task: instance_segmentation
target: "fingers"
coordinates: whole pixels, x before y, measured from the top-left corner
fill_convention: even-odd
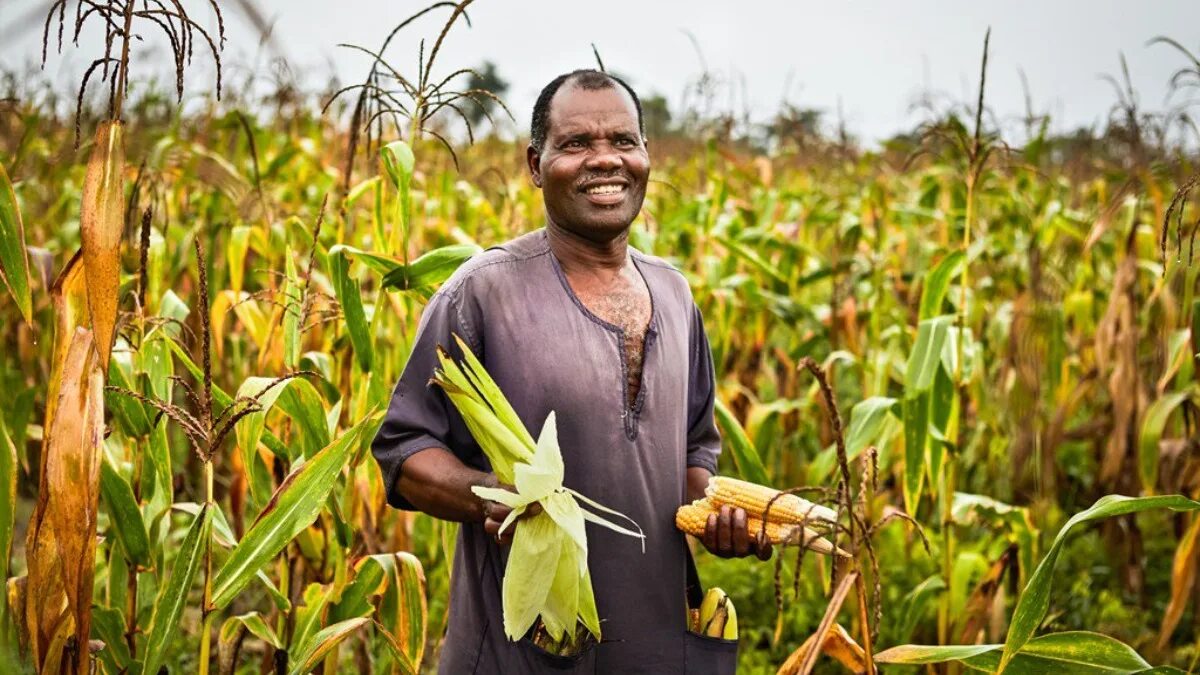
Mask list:
[[[504,533],[500,533],[501,526],[511,511],[509,507],[499,503],[485,500],[484,506],[485,516],[484,529],[488,536],[501,545],[511,545],[515,525],[509,527]]]
[[[727,557],[733,553],[733,538],[732,509],[727,505],[722,505],[718,514],[717,545],[720,552],[719,554]]]
[[[755,541],[753,546],[755,554],[760,560],[765,561],[769,560],[771,557],[774,549],[770,543],[766,542],[760,545]]]
[[[740,558],[750,553],[750,533],[747,528],[746,510],[739,508],[733,510],[733,554]]]

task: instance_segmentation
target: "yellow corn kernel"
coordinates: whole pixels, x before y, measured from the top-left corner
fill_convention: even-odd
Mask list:
[[[776,489],[737,479],[721,476],[714,476],[709,481],[706,491],[706,497],[714,504],[743,508],[751,518],[762,519],[768,503],[781,492]],[[832,509],[816,504],[792,494],[784,494],[772,503],[767,518],[770,522],[788,524],[821,521],[836,522],[836,513]]]
[[[803,536],[805,546],[820,553],[828,554],[833,553],[835,549],[829,541],[821,537],[813,530],[796,525],[768,522],[765,531],[767,541],[773,545],[798,545]],[[703,537],[709,515],[717,513],[719,509],[708,499],[701,499],[680,507],[676,513],[676,527],[682,531],[697,537]],[[754,538],[762,531],[763,521],[753,517],[747,517],[747,529]],[[847,555],[838,549],[838,555]]]

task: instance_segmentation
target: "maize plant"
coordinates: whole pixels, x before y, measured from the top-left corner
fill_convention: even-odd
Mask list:
[[[93,31],[104,46],[67,97],[47,79],[14,74],[0,80],[0,567],[7,586],[0,607],[0,662],[6,672],[201,673],[428,672],[437,666],[446,621],[456,525],[392,508],[367,444],[410,351],[424,303],[467,257],[543,224],[543,199],[525,176],[524,143],[463,126],[491,95],[457,83],[474,70],[456,66],[449,31],[466,31],[474,4],[435,2],[378,37],[377,48],[345,47],[362,60],[363,81],[316,91],[223,63],[225,3],[58,0],[43,25],[45,59]],[[803,111],[784,108],[753,128],[719,106],[725,83],[711,71],[697,74],[683,107],[650,127],[655,174],[629,243],[672,262],[687,279],[711,340],[724,451],[708,496],[673,515],[694,534],[721,503],[748,509],[755,534],[779,543],[773,564],[696,554],[700,577],[735,606],[740,672],[1172,672],[1197,668],[1200,465],[1196,440],[1198,364],[1197,161],[1193,145],[1170,143],[1195,110],[1143,106],[1130,71],[1116,60],[1115,104],[1095,132],[1061,135],[1031,99],[1022,134],[993,123],[985,57],[971,102],[925,106],[926,122],[874,148],[804,125]],[[1200,82],[1196,50],[1165,36],[1146,46],[1180,60],[1170,84],[1181,93]],[[178,109],[191,62],[214,59],[216,90]],[[158,41],[176,78],[164,92],[132,59]],[[594,622],[581,589],[575,613],[542,623],[560,633]],[[539,445],[527,430],[518,455],[528,467]],[[539,616],[528,606],[512,624],[513,634]]]

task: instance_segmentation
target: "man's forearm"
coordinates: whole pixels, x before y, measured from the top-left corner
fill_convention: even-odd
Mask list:
[[[693,466],[687,468],[686,478],[687,482],[687,500],[692,501],[705,497],[705,489],[708,483],[709,479],[713,474],[707,468]]]
[[[405,460],[397,480],[396,490],[421,511],[442,519],[463,522],[481,522],[485,519],[484,502],[471,491],[471,487],[481,485],[496,486],[495,476],[467,466],[453,454],[440,447],[432,447],[416,453]]]

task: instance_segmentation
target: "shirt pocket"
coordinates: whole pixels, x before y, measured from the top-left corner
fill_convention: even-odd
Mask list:
[[[538,672],[544,671],[583,674],[596,673],[596,643],[590,640],[588,645],[578,654],[567,656],[553,654],[539,647],[530,638],[522,638],[517,644],[517,648],[523,652],[525,660]]]
[[[684,645],[685,675],[731,675],[736,674],[738,641],[705,636],[685,630]]]

